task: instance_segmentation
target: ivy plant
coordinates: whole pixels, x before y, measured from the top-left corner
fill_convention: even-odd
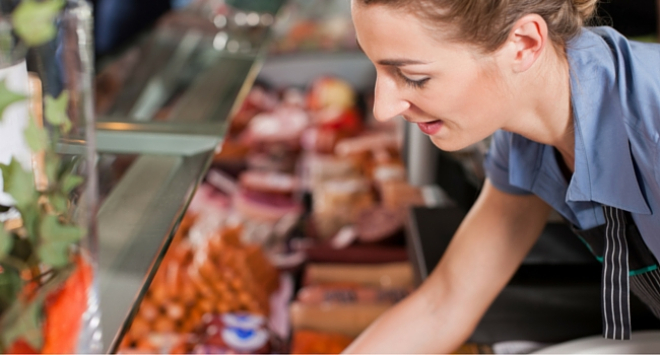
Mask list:
[[[71,164],[56,153],[57,136],[70,132],[72,125],[67,113],[69,102],[69,94],[65,89],[56,97],[46,95],[44,99],[44,117],[48,127],[41,127],[34,117],[30,117],[23,137],[32,154],[43,156],[43,170],[48,182],[46,188],[37,189],[34,172],[25,170],[17,160],[13,159],[7,164],[0,164],[4,192],[10,195],[15,202],[14,207],[20,215],[20,221],[0,223],[0,350],[4,352],[19,336],[35,349],[40,349],[43,339],[41,328],[42,320],[42,302],[25,296],[27,286],[44,282],[44,273],[55,275],[71,266],[72,247],[85,235],[85,230],[76,224],[72,215],[69,196],[85,179],[75,173]],[[62,10],[67,0],[22,0],[11,14],[13,28],[22,45],[26,47],[40,46],[52,40],[56,34],[55,20]],[[0,122],[5,110],[11,105],[28,100],[26,96],[8,89],[3,79],[0,83]],[[9,321],[4,317],[9,310],[19,314]],[[48,128],[52,130],[53,139],[49,138]]]

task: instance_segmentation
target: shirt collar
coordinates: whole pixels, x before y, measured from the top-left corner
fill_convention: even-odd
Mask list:
[[[612,31],[584,29],[578,37],[568,43],[567,52],[571,73],[570,77],[575,133],[575,171],[569,185],[566,197],[567,201],[593,201],[638,214],[651,214],[650,209],[643,195],[636,175],[626,130],[621,102],[622,95],[626,95],[626,87],[619,82],[620,75],[624,75],[625,66],[621,61],[620,45],[627,46],[624,38]]]

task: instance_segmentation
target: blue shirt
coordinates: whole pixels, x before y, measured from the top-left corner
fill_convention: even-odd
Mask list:
[[[513,194],[536,194],[577,227],[585,229],[605,224],[601,205],[608,205],[630,212],[645,242],[656,258],[660,260],[660,45],[631,42],[610,27],[584,28],[579,35],[567,44],[567,54],[570,70],[571,97],[574,116],[575,140],[575,168],[570,183],[566,182],[556,158],[553,147],[532,141],[520,135],[503,131],[496,132],[485,161],[486,174],[497,189]]]

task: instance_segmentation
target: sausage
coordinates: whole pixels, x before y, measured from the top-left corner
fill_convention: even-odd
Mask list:
[[[297,297],[300,302],[308,304],[331,303],[373,303],[380,303],[393,304],[404,298],[410,293],[409,289],[402,288],[384,289],[360,286],[358,287],[341,287],[329,285],[313,285],[302,288],[298,293]]]
[[[334,332],[353,337],[357,336],[382,314],[391,307],[386,304],[338,304],[324,305],[306,304],[299,302],[293,302],[290,306],[291,323],[294,330],[305,329],[326,332]]]
[[[412,287],[414,283],[413,272],[412,267],[409,262],[404,262],[400,263],[392,263],[377,265],[343,264],[309,264],[306,270],[305,281],[307,285],[314,284],[338,282],[353,282],[366,285],[376,286],[384,288],[405,288]]]

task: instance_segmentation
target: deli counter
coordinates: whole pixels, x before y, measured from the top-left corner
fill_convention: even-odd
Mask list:
[[[260,8],[258,3],[247,10],[222,8],[215,9],[213,21],[209,21],[206,16],[212,9],[192,8],[169,14],[147,35],[142,37],[127,50],[104,66],[97,75],[97,141],[101,204],[98,214],[99,248],[100,252],[99,271],[104,352],[115,351],[168,247],[184,212],[210,164],[214,153],[225,135],[229,118],[248,92],[264,60],[272,24],[282,1],[271,1]]]
[[[481,164],[487,141],[455,154],[439,153],[418,131],[400,123],[378,124],[370,114],[375,73],[370,61],[356,48],[347,1],[233,1],[205,1],[162,17],[154,28],[119,55],[105,62],[97,74],[97,139],[101,205],[98,215],[100,262],[99,274],[104,352],[195,353],[233,352],[246,353],[339,353],[381,313],[414,290],[435,267],[478,191],[483,175]],[[600,333],[599,288],[600,266],[556,218],[549,222],[540,240],[459,353],[523,353],[568,340]],[[660,323],[633,300],[632,308],[636,329],[659,329]]]

